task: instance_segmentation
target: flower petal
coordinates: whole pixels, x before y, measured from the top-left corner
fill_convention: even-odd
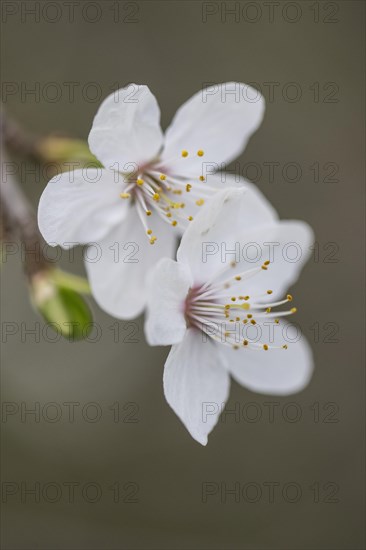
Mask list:
[[[221,163],[228,163],[239,155],[244,149],[250,137],[260,125],[264,112],[264,99],[258,91],[245,84],[236,82],[230,82],[213,86],[199,91],[178,109],[165,135],[165,144],[162,156],[162,164],[166,166],[167,172],[179,174],[202,174],[202,162],[217,164],[217,171],[225,168]],[[185,158],[181,157],[181,150],[188,150],[189,156]],[[196,156],[199,150],[204,150],[204,157]]]
[[[101,105],[94,119],[92,128],[88,138],[90,150],[106,167],[123,172],[133,172],[137,167],[133,169],[133,164],[141,166],[155,158],[162,146],[163,135],[160,125],[160,111],[157,101],[147,86],[131,84],[126,87],[118,90],[107,97]]]
[[[148,309],[145,324],[145,332],[147,340],[150,345],[169,345],[179,343],[183,338],[187,329],[186,324],[184,307],[187,294],[192,283],[190,273],[184,265],[167,258],[163,258],[158,263],[151,273],[148,278]]]
[[[101,308],[114,317],[125,319],[130,319],[139,315],[145,307],[147,298],[146,279],[149,272],[161,257],[173,257],[176,244],[176,238],[174,232],[157,215],[153,226],[153,219],[151,223],[154,233],[157,237],[157,241],[154,245],[150,244],[134,205],[129,210],[125,220],[111,231],[106,237],[93,245],[93,249],[85,257],[86,268],[94,297]]]
[[[264,297],[254,301],[261,302],[267,302],[281,298],[297,280],[304,265],[309,259],[311,252],[310,248],[313,241],[313,233],[309,225],[299,220],[282,220],[273,224],[238,234],[236,238],[241,254],[241,260],[232,272],[233,276],[237,273],[260,266],[267,260],[271,260],[267,270],[260,271],[257,275],[245,281],[245,293],[251,296],[264,294]],[[270,297],[265,293],[268,288],[273,291]]]
[[[288,343],[288,349],[269,349],[268,351],[245,348],[234,350],[230,347],[225,347],[225,356],[227,360],[227,367],[236,381],[252,391],[265,394],[285,395],[298,392],[307,386],[313,371],[313,360],[311,348],[303,335],[296,343]],[[275,338],[274,344],[278,345],[283,339]]]
[[[84,169],[60,174],[51,179],[44,190],[39,202],[38,213],[38,222],[41,233],[48,243],[61,246],[65,248],[78,244],[86,244],[103,238],[110,230],[112,226],[121,222],[127,214],[128,205],[118,197],[124,185],[121,175],[118,182],[115,181],[117,174],[103,169]]]
[[[192,272],[195,283],[204,283],[218,270],[222,269],[225,263],[234,260],[236,256],[235,252],[239,234],[250,230],[257,225],[274,222],[277,216],[275,210],[256,187],[252,185],[241,188],[230,188],[217,193],[201,210],[187,229],[182,239],[177,255],[178,261],[188,264]]]
[[[189,329],[181,343],[173,346],[165,364],[164,375],[164,390],[167,401],[181,420],[193,438],[203,445],[207,445],[207,437],[217,423],[222,406],[228,398],[230,382],[228,373],[224,367],[218,346],[209,339],[205,343],[202,339],[202,334],[194,329]]]
[[[204,182],[193,182],[191,178],[183,179],[183,188],[190,184],[190,192],[184,192],[185,213],[187,214],[186,223],[180,222],[184,227],[188,227],[192,223],[188,220],[188,216],[196,217],[202,209],[203,205],[207,205],[217,193],[234,188],[242,190],[246,189],[250,197],[247,197],[247,203],[245,215],[245,221],[256,223],[267,223],[278,217],[273,207],[260,191],[256,185],[241,177],[226,173],[218,173],[214,174],[210,174]],[[244,225],[241,218],[240,226]],[[249,213],[249,207],[253,209]]]

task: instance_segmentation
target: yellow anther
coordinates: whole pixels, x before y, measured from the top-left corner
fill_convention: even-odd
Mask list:
[[[237,276],[236,275],[235,280],[240,281],[241,280],[241,276]]]
[[[255,325],[256,323],[257,322],[253,319],[250,321],[252,325]]]
[[[267,270],[268,268],[264,265],[262,265],[261,268],[263,270]]]
[[[249,300],[250,296],[248,296],[248,295],[244,297],[245,302],[246,301]]]
[[[180,206],[180,208],[183,208],[181,209],[185,208],[186,204],[185,206],[185,203],[181,203]]]
[[[235,302],[236,301],[236,297],[231,297],[231,301]]]
[[[172,215],[169,211],[166,215],[168,218],[172,217]]]
[[[247,318],[250,319],[253,317],[252,314],[247,314]]]
[[[171,223],[172,226],[176,226],[177,225],[177,221],[175,220],[174,219]]]
[[[230,309],[231,305],[230,307],[230,304],[226,304],[225,307],[225,309]]]
[[[186,191],[189,192],[191,190],[192,186],[191,184],[187,184],[186,187]]]
[[[266,313],[270,313],[272,308],[270,307],[269,306],[266,310]]]
[[[123,199],[127,199],[130,198],[131,194],[130,196],[130,193],[120,193],[120,197]]]
[[[268,266],[270,263],[270,261],[268,260],[264,262],[264,265]]]
[[[153,197],[152,195],[153,200],[158,201],[160,200],[160,195],[158,193],[154,193]]]
[[[167,180],[166,179],[166,175],[162,174],[161,173],[159,177],[161,181]]]
[[[191,217],[190,215],[188,218],[189,221],[192,221],[193,219],[192,215]]]
[[[263,347],[263,349],[267,351],[269,349],[267,344],[264,344]]]
[[[248,345],[248,340],[244,339],[246,340],[243,340],[243,345],[246,346]]]
[[[279,319],[275,319],[275,323],[278,324],[279,324]]]
[[[283,345],[282,348],[284,349],[288,349],[288,346],[287,345]]]
[[[198,150],[197,152],[197,156],[202,157],[204,155],[204,151],[202,150]]]
[[[152,212],[150,210],[146,210],[146,214],[147,216],[151,216]]]
[[[292,295],[288,294],[287,296],[287,300],[290,301],[294,300],[293,299]]]
[[[230,334],[227,330],[224,334],[225,337],[228,337]]]
[[[297,308],[295,307],[293,309],[292,307],[290,311],[292,312],[290,313],[296,313],[297,312]]]
[[[151,235],[152,234],[152,230],[150,229],[148,229],[147,232],[148,235]]]
[[[267,294],[269,294],[269,295],[273,293],[273,291],[271,290],[267,290]]]
[[[183,150],[181,154],[184,158],[188,156],[188,152],[187,150]]]
[[[198,199],[196,202],[197,207],[198,206],[202,206],[204,203],[204,199],[200,198],[202,199]]]
[[[235,350],[238,350],[239,348],[239,346],[238,345],[234,345],[231,347]]]
[[[142,186],[144,182],[143,181],[141,178],[138,178],[136,181],[137,185]]]
[[[156,236],[152,236],[150,239],[150,244],[154,244],[157,239],[157,238]]]
[[[180,195],[182,194],[182,190],[178,189],[177,190],[173,190],[173,194]]]
[[[244,324],[247,324],[248,322],[247,318],[246,320],[245,318],[243,321]]]
[[[236,317],[235,320],[236,322],[240,321],[240,317]]]
[[[203,182],[205,181],[205,177],[201,175],[200,177],[199,175],[199,179],[202,183]]]

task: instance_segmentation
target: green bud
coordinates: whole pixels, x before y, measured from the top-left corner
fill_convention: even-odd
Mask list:
[[[84,299],[77,291],[60,285],[54,280],[53,271],[39,273],[33,277],[31,284],[31,290],[32,302],[47,323],[58,333],[67,339],[72,341],[85,339],[90,333],[93,327],[93,319],[91,311],[88,305]]]
[[[101,167],[102,165],[90,151],[87,142],[77,139],[53,136],[49,136],[39,141],[37,145],[37,149],[38,153],[44,162],[52,162],[61,163],[67,161],[78,161],[89,166]]]

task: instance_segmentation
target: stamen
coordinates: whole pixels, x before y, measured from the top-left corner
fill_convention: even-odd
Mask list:
[[[227,288],[243,282],[250,277],[260,273],[263,268],[267,268],[269,261],[265,261],[262,266],[250,269],[220,282],[215,282],[232,267],[236,267],[236,262],[232,262],[226,265],[200,288],[195,290],[189,299],[186,314],[192,323],[213,339],[237,349],[238,347],[236,339],[237,335],[233,336],[238,322],[240,327],[247,324],[255,325],[270,317],[276,325],[280,323],[280,318],[297,312],[295,307],[287,311],[272,313],[272,308],[286,303],[292,300],[292,296],[287,294],[286,299],[266,304],[257,302],[250,304],[250,295],[228,295]],[[260,342],[254,342],[247,339],[242,340],[242,345],[251,349],[258,351],[262,350],[267,351],[271,349],[287,349],[287,346],[275,346]],[[272,294],[273,290],[266,290],[264,294],[254,295],[255,300]],[[243,310],[250,310],[243,319]],[[215,327],[214,335],[211,326]]]
[[[252,303],[252,308],[257,309],[259,309],[271,307],[271,308],[279,306],[285,304],[289,302],[289,301],[286,297],[286,299],[275,302],[263,304],[257,303]]]
[[[165,173],[165,167],[170,161],[188,157],[190,153],[185,149],[175,153],[175,158],[156,162],[148,167],[146,166],[142,172],[131,174],[129,179],[128,184],[119,196],[124,199],[132,199],[136,205],[139,204],[138,213],[142,221],[147,216],[151,216],[154,211],[167,223],[173,226],[181,225],[184,230],[188,223],[193,220],[193,216],[182,211],[190,205],[190,204],[200,206],[204,204],[206,198],[210,197],[215,188],[205,184],[204,189],[195,189],[194,181],[187,184],[187,178],[182,175],[177,174]],[[183,202],[179,202],[175,201],[173,195],[183,195],[183,193],[190,193],[190,201],[187,205]],[[196,153],[198,157],[204,156],[204,149],[198,149]],[[205,182],[205,177],[198,173],[196,177]],[[151,242],[154,243],[157,238],[150,233]]]
[[[136,204],[136,209],[139,217],[145,230],[151,244],[155,244],[154,243],[157,239],[156,237],[152,236],[152,230],[147,227],[146,222],[144,215],[143,207],[139,201],[137,201]],[[151,234],[151,238],[149,238],[150,236]]]

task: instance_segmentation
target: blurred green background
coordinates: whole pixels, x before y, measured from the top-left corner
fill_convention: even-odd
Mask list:
[[[299,311],[297,318],[314,350],[316,369],[309,387],[299,395],[282,398],[256,395],[233,383],[228,408],[240,407],[241,419],[228,415],[215,429],[206,448],[193,441],[163,398],[162,371],[168,348],[149,348],[144,340],[142,318],[133,325],[115,321],[92,304],[101,333],[98,341],[78,343],[39,341],[24,331],[42,322],[30,306],[18,255],[11,256],[2,270],[2,323],[18,323],[19,333],[3,338],[2,387],[4,400],[20,410],[2,421],[3,482],[17,493],[3,497],[3,549],[299,549],[364,549],[364,427],[363,282],[364,106],[364,3],[356,1],[326,2],[207,2],[192,1],[74,2],[73,22],[66,2],[22,2],[2,2],[2,63],[3,101],[8,112],[34,133],[60,132],[85,139],[100,101],[115,88],[130,82],[148,84],[160,103],[164,129],[180,104],[208,82],[242,81],[257,86],[268,100],[264,122],[238,161],[278,210],[281,217],[307,220],[315,231],[320,253],[309,262],[294,290]],[[47,178],[28,172],[21,185],[36,207]],[[79,249],[71,266],[64,252],[62,266],[81,275],[84,271]],[[30,408],[40,407],[39,423],[32,415],[21,417],[21,402]],[[301,179],[292,183],[290,162],[299,164]],[[20,490],[33,488],[39,482],[40,502]],[[268,162],[279,162],[274,182],[268,177]],[[57,409],[44,405],[53,401],[62,411],[60,421],[50,422]],[[228,492],[236,483],[242,493],[238,503]],[[66,403],[75,402],[75,422],[70,422]],[[203,486],[207,481],[215,494],[202,500]],[[55,83],[62,94],[56,101],[49,83]],[[291,102],[295,88],[287,87],[292,81],[302,96]],[[269,421],[269,402],[275,407],[274,422]],[[70,101],[68,83],[74,83],[75,97]],[[25,87],[36,89],[35,95],[24,95]],[[37,3],[40,17],[28,12]],[[89,421],[98,410],[102,417],[97,422]],[[69,498],[69,483],[74,483],[74,498]],[[270,484],[275,488],[273,500],[269,495]],[[297,502],[292,491],[302,491]],[[119,406],[120,422],[114,421]],[[275,83],[272,98],[269,83]]]

